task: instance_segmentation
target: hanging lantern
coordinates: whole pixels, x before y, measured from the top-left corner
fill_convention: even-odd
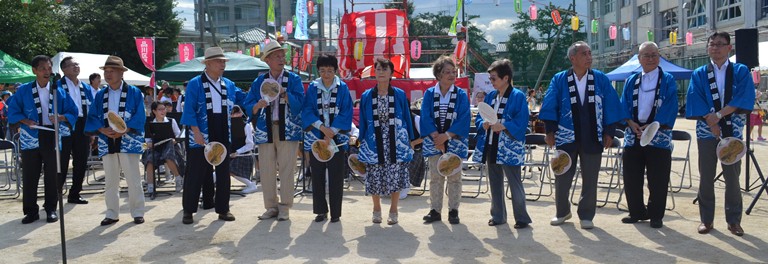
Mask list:
[[[692,46],[693,42],[693,34],[692,32],[688,32],[685,34],[686,44],[686,45],[691,46]]]
[[[362,41],[356,41],[354,45],[354,51],[353,55],[356,61],[357,60],[362,60],[363,58],[363,50],[364,46]]]
[[[280,33],[284,36],[287,35],[287,28],[286,26],[282,26],[281,29]]]
[[[624,27],[622,30],[623,38],[625,41],[629,41],[631,37],[630,31],[629,27]]]
[[[292,18],[293,23],[294,25],[298,25],[298,21],[296,16],[294,15]]]
[[[260,46],[262,45],[255,45],[252,49],[252,51],[254,55],[253,54],[254,58],[256,56],[260,56]]]
[[[311,17],[314,13],[314,2],[310,0],[306,2],[308,3],[307,4],[308,13]]]
[[[597,19],[593,19],[591,23],[591,33],[596,34],[598,33],[598,21]]]
[[[530,7],[529,6],[529,11],[531,20],[536,20],[537,18],[537,10],[538,12],[536,5],[532,3]]]
[[[293,21],[290,20],[286,22],[286,33],[288,34],[292,34],[293,32]]]
[[[515,0],[514,3],[514,7],[516,12],[518,13],[522,13],[522,0]],[[498,3],[497,1],[497,5],[498,7]]]
[[[751,72],[753,83],[757,85],[758,83],[759,85],[760,81],[761,77],[760,72],[758,67],[754,67]]]
[[[283,44],[282,46],[285,51],[285,56],[286,64],[291,65],[293,54],[293,50],[291,46],[287,44]]]
[[[676,45],[677,43],[677,31],[671,31],[669,34],[669,43],[672,45]]]
[[[304,61],[308,63],[311,62],[313,57],[314,47],[312,44],[308,43],[303,46],[304,55],[303,57]]]
[[[418,60],[420,57],[422,53],[422,44],[419,40],[415,40],[411,42],[410,52],[411,50],[411,58],[415,60]]]
[[[243,54],[243,51],[241,50],[237,50],[238,55],[239,54]]]
[[[551,14],[552,18],[555,25],[559,25],[562,23],[562,19],[560,14],[558,10],[556,9],[551,12]]]
[[[300,57],[298,52],[295,52],[291,55],[293,55],[291,58],[291,67],[298,67],[300,62]]]
[[[609,27],[608,34],[609,32],[609,37],[611,40],[615,40],[617,36],[617,28],[614,23]]]
[[[573,31],[578,31],[580,27],[579,22],[579,17],[577,15],[573,15],[571,18],[571,27]]]
[[[455,56],[457,62],[461,62],[464,57],[465,57],[466,53],[467,46],[466,45],[466,41],[462,40],[457,42],[454,52],[454,58]]]
[[[271,39],[269,38],[265,38],[264,43],[264,45],[266,45],[270,43],[271,41]],[[264,48],[263,46],[262,49]]]
[[[647,36],[647,41],[655,42],[654,41],[654,35],[653,31],[649,30],[648,29]]]

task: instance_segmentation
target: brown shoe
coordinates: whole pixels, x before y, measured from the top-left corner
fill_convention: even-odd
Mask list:
[[[742,236],[744,235],[744,231],[740,224],[729,224],[728,226],[728,230],[733,234],[737,236]]]
[[[698,226],[698,233],[701,234],[707,234],[713,229],[712,224],[708,224],[702,223]]]

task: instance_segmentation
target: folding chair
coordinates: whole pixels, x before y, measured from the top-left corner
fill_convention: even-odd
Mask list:
[[[462,187],[464,182],[477,182],[477,191],[466,191],[462,189],[462,193],[473,194],[471,195],[461,195],[465,198],[476,198],[482,193],[487,193],[489,189],[486,180],[486,189],[482,191],[482,183],[486,176],[486,169],[485,164],[472,161],[472,156],[477,143],[476,139],[477,133],[477,127],[473,126],[470,126],[470,132],[468,136],[468,141],[469,155],[467,160],[462,161]]]
[[[598,203],[597,207],[603,207],[609,203],[618,203],[618,201],[611,201],[609,200],[612,190],[620,187],[622,174],[623,164],[622,156],[623,152],[621,138],[623,138],[623,132],[618,134],[618,129],[611,146],[602,155],[602,159],[601,166],[598,172],[598,180],[597,189],[607,189],[604,199],[598,198],[596,202]],[[571,203],[578,206],[578,202],[574,200],[575,196],[577,182],[581,173],[581,169],[579,166],[575,175],[571,193]],[[601,176],[605,171],[609,176],[609,181],[601,181]]]
[[[525,156],[525,160],[522,171],[521,177],[524,184],[527,179],[532,179],[534,185],[538,185],[538,193],[526,193],[526,196],[530,196],[525,200],[532,201],[536,201],[542,196],[548,196],[552,195],[552,175],[549,166],[551,152],[551,148],[545,142],[546,134],[526,134]],[[538,147],[542,147],[541,159],[535,159],[534,150],[538,149]],[[544,185],[549,185],[549,194],[543,194]],[[533,168],[536,168],[538,172],[537,180],[533,180],[534,171]],[[511,191],[508,185],[507,188],[507,197],[511,199]]]
[[[5,140],[0,140],[0,152],[2,152],[4,157],[0,162],[0,170],[4,170],[2,174],[6,181],[0,186],[0,197],[4,197],[19,198],[21,191],[19,172],[20,171],[19,162],[20,158],[19,151],[14,142]],[[12,190],[13,181],[16,181],[16,189],[12,192],[7,192]]]
[[[679,161],[683,161],[684,165],[681,173],[677,173],[680,177],[680,181],[679,185],[675,186],[671,186],[671,191],[675,193],[680,192],[683,188],[690,189],[692,186],[692,179],[690,159],[690,149],[692,140],[692,136],[688,132],[679,130],[673,130],[672,133],[673,149],[671,161],[674,162]],[[679,155],[682,151],[678,151],[677,156],[675,151],[674,144],[676,142],[684,143],[688,146],[685,147],[685,155]],[[686,177],[686,168],[688,174],[689,184],[686,186],[683,185]],[[670,180],[671,185],[672,180]]]

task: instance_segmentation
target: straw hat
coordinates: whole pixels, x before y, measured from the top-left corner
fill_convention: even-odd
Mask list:
[[[278,41],[270,41],[265,47],[263,52],[262,50],[261,60],[263,60],[267,57],[273,52],[280,50],[284,50],[280,44],[279,45]]]
[[[210,60],[223,59],[221,60],[229,61],[229,60],[224,54],[224,50],[220,47],[210,47],[205,50],[204,54],[204,58],[203,62]]]
[[[123,71],[127,71],[129,69],[128,68],[124,66],[123,60],[119,57],[117,56],[110,55],[107,59],[104,65],[105,66],[98,67],[103,70],[106,68],[115,68]]]

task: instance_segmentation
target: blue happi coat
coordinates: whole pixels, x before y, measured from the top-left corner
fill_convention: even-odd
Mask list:
[[[557,73],[551,80],[550,85],[545,95],[538,118],[543,121],[554,121],[559,125],[555,132],[556,146],[560,146],[576,142],[574,120],[571,108],[570,92],[568,82],[568,74],[571,70],[567,70]],[[626,118],[620,104],[618,96],[614,88],[605,74],[597,70],[591,69],[594,75],[595,87],[595,99],[596,129],[598,141],[602,143],[604,133],[614,134],[605,130],[605,128]]]
[[[394,89],[395,105],[395,139],[389,139],[396,140],[396,162],[407,162],[412,160],[414,152],[409,143],[415,138],[412,121],[410,115],[409,105],[404,91],[396,87],[391,87]],[[361,97],[360,106],[359,138],[360,144],[358,157],[359,161],[369,164],[378,164],[379,162],[374,123],[373,117],[372,100],[376,97],[375,90],[372,88],[365,91]],[[386,115],[389,113],[384,112],[379,114]],[[389,124],[381,124],[381,126]],[[388,160],[387,156],[384,160]]]
[[[508,98],[502,117],[498,121],[506,127],[506,130],[493,136],[499,136],[499,140],[497,150],[496,164],[515,166],[522,166],[525,160],[525,136],[528,125],[529,117],[528,107],[525,94],[519,90],[510,86],[506,89],[512,89]],[[486,143],[490,133],[494,133],[490,127],[488,130],[483,133],[477,133],[477,144],[472,159],[476,162],[482,162]],[[497,99],[498,90],[494,90],[486,96],[484,102],[494,108],[496,101],[502,98]],[[479,113],[475,119],[475,124],[479,132],[483,129],[483,118]]]
[[[123,86],[127,88],[125,111],[125,115],[123,119],[129,129],[122,137],[120,151],[122,153],[139,154],[143,153],[144,133],[146,118],[143,100],[143,94],[137,87],[123,83]],[[99,128],[110,127],[105,121],[106,115],[104,111],[104,94],[109,92],[110,87],[105,87],[97,92],[89,109],[85,129],[85,133],[94,133],[98,134],[98,153],[99,157],[109,154],[108,145],[108,137],[98,131]]]
[[[184,105],[184,110],[181,119],[181,124],[188,126],[197,126],[205,141],[209,142],[209,132],[206,101],[206,97],[202,81],[201,74],[191,79],[187,84]],[[226,85],[227,93],[227,99],[225,103],[227,107],[227,120],[229,129],[228,133],[230,142],[232,142],[231,135],[231,113],[234,105],[241,105],[246,94],[240,90],[232,81],[222,76],[219,81],[223,83],[222,88]],[[198,148],[203,147],[192,140],[189,140],[189,148]],[[190,129],[188,131],[190,139],[194,139],[194,132]],[[217,91],[211,91],[212,94]]]
[[[36,81],[34,81],[21,85],[17,90],[7,101],[6,109],[8,109],[8,124],[20,123],[19,133],[20,147],[21,150],[31,150],[39,148],[38,133],[38,129],[33,129],[24,124],[19,122],[24,119],[29,119],[36,122],[40,125],[44,124],[39,117],[35,103],[38,98],[34,98],[33,91],[37,86]],[[77,107],[74,102],[64,90],[55,87],[55,85],[50,85],[48,89],[54,89],[57,94],[57,107],[60,115],[64,115],[67,121],[59,123],[59,137],[65,137],[70,135],[74,125],[77,121],[78,113]],[[46,115],[41,118],[48,118]]]
[[[471,116],[469,109],[469,102],[467,94],[463,89],[453,86],[449,92],[453,90],[457,91],[456,104],[454,107],[454,115],[455,117],[447,131],[458,136],[448,141],[448,145],[447,152],[454,153],[463,159],[467,157],[468,153],[468,139]],[[435,148],[433,138],[429,135],[437,130],[436,122],[439,122],[439,117],[434,116],[434,95],[437,88],[439,91],[439,85],[427,89],[424,95],[421,107],[420,122],[421,134],[423,138],[423,156],[428,157],[443,154]]]
[[[654,120],[647,120],[646,124],[657,120],[662,125],[648,146],[672,150],[672,129],[676,121],[678,106],[677,89],[677,85],[673,76],[670,73],[659,71],[664,74],[658,77],[662,78],[659,93],[659,106],[656,110]],[[621,98],[622,109],[626,118],[635,120],[633,102],[633,94],[635,90],[635,84],[638,78],[642,78],[642,72],[631,75],[626,81],[623,90],[623,94]],[[637,137],[629,126],[625,130],[624,147],[630,147],[635,145]]]
[[[288,72],[288,81],[287,86],[288,108],[287,106],[286,116],[280,118],[285,120],[285,141],[298,141],[302,140],[302,124],[301,117],[302,105],[304,97],[304,91],[301,79],[298,75],[292,72]],[[260,88],[264,80],[269,73],[265,73],[256,78],[252,84],[250,90],[243,103],[245,113],[249,115],[253,115],[252,110],[255,105],[261,100]],[[266,108],[261,108],[252,118],[256,117],[256,124],[254,131],[255,144],[263,144],[268,142]],[[273,133],[278,133],[278,131],[273,131]]]
[[[686,118],[691,119],[698,119],[696,126],[697,139],[711,139],[716,138],[702,117],[715,111],[708,78],[707,73],[707,64],[694,70],[689,84],[686,101]],[[728,62],[733,64],[732,100],[725,106],[731,106],[739,109],[731,115],[733,132],[733,136],[741,139],[743,136],[743,129],[746,123],[747,114],[738,112],[751,112],[753,108],[755,95],[754,85],[750,75],[749,69],[744,64]]]
[[[93,93],[93,87],[85,82],[81,81],[79,82],[83,89],[82,91],[84,95],[85,94],[86,101],[85,103],[87,108],[90,109],[90,105],[92,104],[94,96]],[[66,85],[67,84],[66,80],[62,79],[61,78],[58,82],[57,80],[57,86],[69,94],[67,90],[63,88],[62,83]],[[73,123],[73,127],[72,125],[73,130],[71,131],[73,131],[77,130],[75,129],[76,123]],[[75,104],[75,108],[77,109],[81,107],[83,107]],[[75,87],[73,88],[76,89],[80,89],[80,87]],[[79,111],[76,115],[77,116],[79,115]],[[71,89],[74,87],[72,87],[67,87]],[[74,98],[72,98],[73,100],[73,105],[74,103]]]
[[[336,76],[334,80],[336,92],[336,110],[331,111],[336,113],[328,115],[333,117],[333,122],[329,124],[329,128],[334,128],[339,131],[334,138],[337,145],[345,144],[349,142],[349,132],[351,128],[353,112],[352,101],[348,86]],[[318,121],[322,122],[322,116],[318,108],[318,94],[320,91],[317,86],[323,86],[321,78],[319,78],[309,84],[303,102],[301,119],[305,131],[303,146],[305,151],[311,151],[311,146],[316,140],[325,138],[324,134],[312,125]],[[341,145],[340,149],[348,149],[348,145]]]

